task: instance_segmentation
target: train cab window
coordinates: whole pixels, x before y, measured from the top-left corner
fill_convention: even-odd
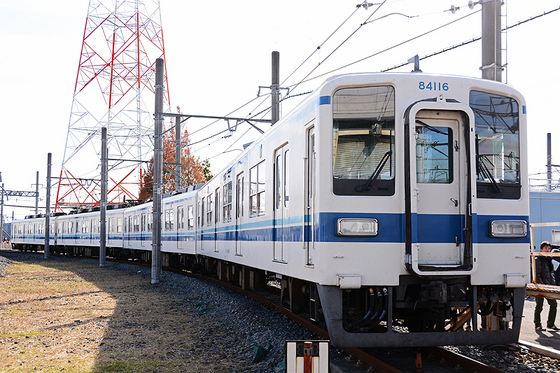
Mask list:
[[[265,163],[264,161],[250,169],[250,175],[249,173],[250,183],[249,201],[250,209],[250,213],[251,217],[262,215],[265,213]]]
[[[365,87],[339,89],[333,96],[333,192],[337,195],[355,195],[359,196],[378,195],[393,195],[395,190],[394,138],[395,134],[395,98],[394,88],[389,86]]]
[[[475,118],[477,190],[477,197],[482,198],[509,199],[519,199],[521,195],[520,170],[520,144],[519,121],[519,105],[515,99],[491,93],[476,91],[470,91],[469,104],[474,113]]]

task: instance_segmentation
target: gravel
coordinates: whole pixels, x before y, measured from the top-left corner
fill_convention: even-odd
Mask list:
[[[234,344],[230,347],[239,350],[239,358],[248,362],[246,372],[279,372],[284,371],[285,351],[285,344],[287,340],[315,339],[311,333],[286,318],[267,308],[255,301],[218,285],[175,273],[163,272],[161,282],[155,286],[172,297],[182,299],[186,307],[196,307],[199,313],[204,313],[210,318],[219,321],[223,329],[219,330],[201,328],[200,333],[211,342],[235,334]],[[123,264],[117,264],[118,268],[136,272],[149,279],[151,275],[151,269]],[[261,361],[250,364],[257,356],[257,351],[262,354],[263,350],[268,351]]]

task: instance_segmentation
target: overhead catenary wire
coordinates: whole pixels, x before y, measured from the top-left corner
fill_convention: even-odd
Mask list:
[[[370,24],[375,21],[387,17],[384,16],[371,20],[371,18],[375,13],[386,1],[384,1],[370,16],[326,57],[316,66],[302,79],[297,83],[289,86],[291,93],[300,85],[320,78],[380,55],[386,52],[394,49],[442,29],[480,12],[481,10],[474,11],[464,16],[401,42],[348,64],[310,78],[308,77],[316,70],[358,31],[366,24]],[[326,42],[355,14],[356,10],[354,10],[349,17],[330,34],[324,42],[319,45],[281,84],[282,85],[292,77]],[[423,57],[421,59],[432,57],[471,43],[481,39],[478,37],[439,51]],[[555,9],[519,22],[504,29],[504,30],[512,28],[554,12],[560,9],[560,7]],[[189,145],[194,145],[202,143],[209,139],[220,135],[228,131],[224,130]],[[229,115],[243,108],[262,96],[258,96],[231,112]],[[402,14],[408,18],[413,18],[440,13],[442,11],[410,16]],[[252,116],[253,118],[264,113],[265,115],[271,108],[269,107]],[[281,102],[289,98],[292,98],[302,94],[296,94],[290,94],[283,98]],[[444,10],[443,12],[456,11],[465,6],[462,6]],[[381,71],[388,71],[408,64],[408,62],[388,69]],[[192,135],[211,125],[218,121],[216,121],[192,133]],[[265,99],[257,105],[252,112],[262,105],[267,100]],[[211,157],[213,158],[223,153],[219,153]],[[246,135],[248,131],[246,131],[240,138]],[[269,97],[269,93],[264,97]],[[206,148],[205,146],[197,150]]]
[[[480,36],[462,42],[454,45],[432,53],[419,58],[419,60],[424,60],[431,57],[462,47],[477,41],[481,40],[482,36]],[[511,29],[520,25],[560,10],[560,7],[543,13],[518,22],[512,25],[502,28],[501,32]],[[385,72],[389,71],[405,66],[409,64],[409,62],[405,62],[383,70],[380,72]]]
[[[365,21],[364,23],[360,24],[356,30],[355,30],[345,39],[330,53],[321,61],[298,83],[292,88],[292,91],[296,89],[301,84],[323,63],[328,59],[336,52],[351,38],[363,27],[366,22],[368,22],[387,1],[388,0],[384,0],[373,12]]]
[[[313,77],[301,82],[297,84],[306,83],[317,79],[354,65],[361,62],[384,53],[418,39],[429,34],[451,25],[475,14],[476,14],[482,10],[478,10],[469,14],[447,23],[430,30],[401,42],[394,45],[388,47],[382,50],[347,64],[319,75]]]

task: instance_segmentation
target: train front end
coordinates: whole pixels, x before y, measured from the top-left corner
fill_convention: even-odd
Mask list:
[[[528,226],[529,204],[527,162],[525,101],[518,92],[505,84],[468,78],[418,74],[351,75],[332,79],[322,87],[318,121],[314,129],[306,185],[309,230],[307,252],[308,265],[319,270],[317,290],[331,339],[337,346],[411,346],[502,343],[518,341],[526,284],[529,279],[529,247]]]

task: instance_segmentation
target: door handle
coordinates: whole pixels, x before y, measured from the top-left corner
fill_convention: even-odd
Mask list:
[[[455,198],[450,198],[450,199],[454,204],[456,208],[458,205],[458,200],[454,199]]]

